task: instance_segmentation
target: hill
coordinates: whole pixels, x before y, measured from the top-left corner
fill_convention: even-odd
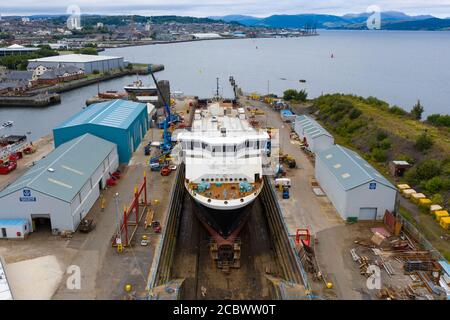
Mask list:
[[[334,94],[322,96],[314,100],[314,107],[318,116],[318,120],[334,135],[336,142],[355,150],[394,183],[407,183],[417,191],[422,192],[436,204],[440,204],[444,207],[449,208],[450,188],[450,128],[442,126],[438,127],[415,119],[407,112],[396,106],[391,107],[385,102],[372,97],[365,98],[349,95]],[[450,236],[449,231],[444,231],[426,209],[422,210],[407,200],[399,197],[399,212],[419,229],[433,245],[437,249],[450,261],[450,244],[446,237]],[[393,177],[388,169],[388,163],[392,160],[405,160],[414,165],[407,172],[403,178]]]
[[[323,29],[331,29],[358,30],[367,29],[366,23],[367,19],[370,15],[369,13],[359,13],[357,14],[347,14],[342,16],[319,14],[276,15],[274,15],[264,18],[258,18],[250,16],[235,15],[231,15],[220,17],[209,17],[213,19],[230,22],[234,21],[249,26],[262,26],[276,28],[303,28],[306,26],[313,26]],[[449,30],[450,19],[441,19],[428,15],[411,16],[401,12],[391,11],[381,12],[382,29],[393,30]]]

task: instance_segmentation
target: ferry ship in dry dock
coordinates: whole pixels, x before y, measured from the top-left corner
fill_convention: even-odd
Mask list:
[[[244,108],[235,108],[232,103],[226,103],[222,101],[214,101],[205,108],[195,110],[191,131],[186,131],[178,134],[177,140],[181,142],[186,167],[185,180],[185,187],[197,204],[199,217],[205,226],[212,235],[218,234],[224,239],[235,237],[244,223],[249,208],[261,192],[263,185],[263,163],[267,150],[269,136],[266,131],[257,129],[251,126],[247,120]]]

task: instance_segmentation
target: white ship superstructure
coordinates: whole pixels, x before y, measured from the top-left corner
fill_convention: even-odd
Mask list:
[[[251,126],[246,118],[245,110],[241,108],[233,108],[231,103],[214,102],[205,109],[196,109],[191,131],[180,133],[176,138],[181,142],[186,166],[185,185],[191,196],[199,203],[209,208],[217,210],[233,210],[242,208],[253,202],[259,194],[263,186],[262,174],[263,157],[266,153],[267,144],[269,137],[266,131],[257,129]]]

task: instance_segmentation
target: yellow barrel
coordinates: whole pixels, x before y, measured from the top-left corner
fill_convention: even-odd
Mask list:
[[[432,203],[430,199],[424,198],[423,199],[419,199],[419,206],[422,208],[426,209],[430,208],[431,204]]]
[[[423,199],[427,197],[424,194],[420,193],[416,193],[411,195],[411,201],[416,204],[419,204],[420,199]]]
[[[442,217],[440,221],[440,224],[443,229],[448,230],[450,229],[450,217]]]
[[[438,222],[443,218],[445,217],[449,217],[449,215],[448,211],[444,210],[440,210],[435,212],[435,217]]]

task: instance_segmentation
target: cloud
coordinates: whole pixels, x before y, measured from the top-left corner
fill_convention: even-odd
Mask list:
[[[12,3],[5,0],[0,0],[0,13],[5,14],[56,14],[65,13],[67,7],[72,4],[78,5],[83,13],[120,14],[167,15],[171,14],[182,15],[202,16],[236,14],[244,14],[258,16],[266,16],[274,14],[321,13],[341,15],[347,13],[365,12],[367,7],[371,5],[377,5],[384,11],[403,11],[409,14],[432,14],[437,16],[446,17],[450,16],[450,0],[318,0],[280,0],[276,1],[270,0],[129,0],[123,2],[108,0],[42,0],[38,2],[34,0],[16,0]]]

